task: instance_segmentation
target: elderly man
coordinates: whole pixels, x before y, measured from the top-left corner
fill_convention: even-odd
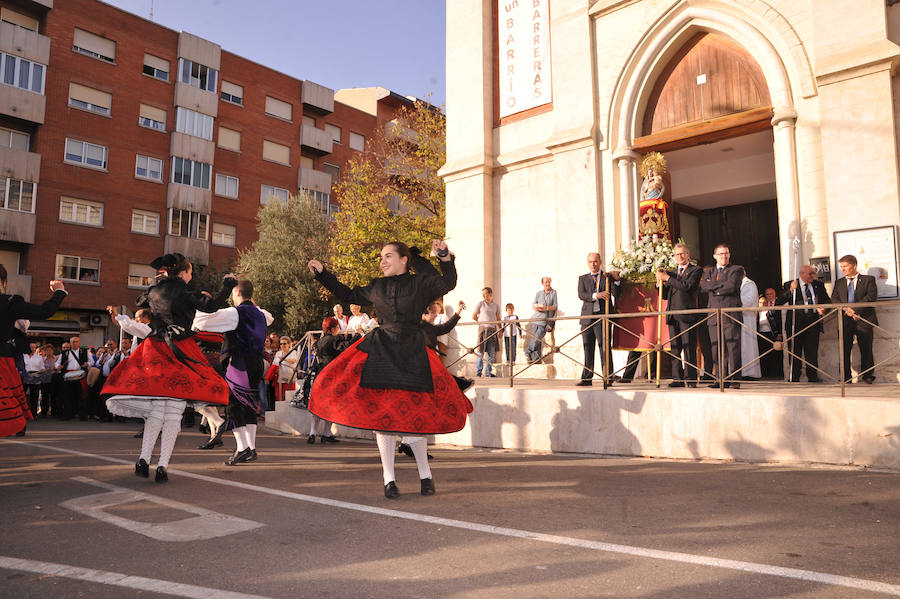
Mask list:
[[[667,300],[667,310],[683,310],[696,309],[698,305],[698,295],[700,280],[704,269],[690,263],[690,251],[684,243],[678,243],[673,247],[676,269],[669,271],[660,268],[656,274],[657,284],[663,291],[663,298]],[[690,328],[702,318],[701,314],[666,314],[666,322],[668,326],[672,353],[678,358],[673,361],[673,380],[668,386],[673,387],[684,387],[686,382],[689,387],[696,387],[696,367],[697,327]],[[682,366],[682,356],[687,366]]]
[[[742,306],[740,290],[744,275],[744,268],[730,263],[731,256],[728,244],[718,244],[714,250],[713,256],[717,264],[704,275],[701,284],[701,289],[708,294],[708,305],[709,309],[738,307]],[[742,364],[741,355],[741,335],[740,314],[735,312],[728,315],[723,315],[723,323],[718,323],[716,315],[709,319],[709,334],[714,361],[719,377],[739,377]],[[719,363],[718,326],[723,328],[724,352],[725,364]],[[726,382],[724,387],[740,388],[739,382]],[[708,387],[717,388],[719,383],[713,383]],[[732,316],[739,320],[734,320]]]
[[[530,328],[531,338],[526,349],[528,360],[533,363],[540,361],[542,352],[542,339],[553,322],[546,319],[555,317],[557,309],[557,292],[551,286],[551,279],[548,275],[542,278],[542,290],[538,291],[533,302],[533,308],[535,312],[532,317],[535,321],[531,323]]]
[[[589,273],[580,276],[578,280],[578,296],[582,301],[581,316],[592,316],[580,320],[584,353],[584,366],[579,386],[591,386],[594,366],[595,345],[599,348],[603,375],[608,375],[607,353],[610,347],[611,333],[607,338],[607,347],[603,346],[603,321],[596,316],[612,311],[611,303],[620,293],[619,273],[605,273],[601,270],[602,260],[600,254],[592,251],[587,257]],[[614,281],[609,281],[610,276]]]
[[[813,325],[817,318],[824,313],[824,309],[798,309],[786,312],[784,320],[786,333],[789,339],[788,344],[790,371],[789,382],[799,382],[804,359],[807,363],[806,370],[808,381],[812,383],[819,382],[818,363],[819,338],[824,329],[821,321]],[[806,305],[830,303],[829,297],[822,282],[814,278],[814,269],[809,265],[803,265],[798,270],[798,278],[784,283],[779,303],[793,305]]]
[[[62,415],[63,420],[70,420],[77,411],[80,420],[87,420],[87,413],[86,396],[82,383],[86,377],[89,357],[87,348],[80,347],[80,337],[72,336],[69,342],[69,349],[63,349],[55,365],[56,369],[62,374],[63,381],[62,388],[62,400],[63,404]]]
[[[873,347],[873,325],[879,324],[873,307],[856,308],[845,307],[842,311],[844,334],[843,338],[844,368],[843,376],[845,381],[851,381],[850,356],[855,336],[860,352],[860,371],[862,382],[872,384],[875,379]],[[857,258],[852,255],[845,255],[838,260],[843,277],[835,282],[831,299],[835,303],[875,302],[878,296],[876,279],[872,276],[860,274],[857,270]]]

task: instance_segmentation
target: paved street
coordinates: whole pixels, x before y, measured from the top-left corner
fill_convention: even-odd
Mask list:
[[[346,441],[336,445],[307,445],[306,440],[261,432],[258,439],[259,462],[230,468],[222,463],[235,441],[227,438],[225,451],[194,450],[203,437],[194,429],[180,435],[165,486],[132,475],[140,441],[132,438],[136,425],[41,421],[30,426],[26,437],[0,441],[0,498],[3,538],[0,560],[1,597],[511,597],[716,597],[786,597],[823,598],[900,596],[900,474],[845,469],[623,459],[432,448],[436,496],[422,497],[413,460],[398,456],[399,500],[387,501],[381,492],[381,471],[374,443]]]

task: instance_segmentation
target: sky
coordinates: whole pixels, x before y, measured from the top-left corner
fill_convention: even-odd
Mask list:
[[[426,98],[439,107],[445,105],[445,0],[256,0],[252,3],[245,0],[103,0],[107,3],[148,19],[153,5],[153,22],[177,31],[186,31],[220,45],[223,49],[299,79],[305,79],[336,90],[344,88],[382,86],[400,94]]]

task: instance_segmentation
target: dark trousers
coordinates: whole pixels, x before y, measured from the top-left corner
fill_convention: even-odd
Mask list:
[[[62,400],[63,404],[62,409],[62,419],[70,419],[77,414],[80,419],[86,419],[88,411],[87,408],[87,400],[83,391],[82,380],[64,381],[62,384],[62,391],[63,395]]]
[[[740,369],[742,365],[740,335],[741,337],[741,324],[730,317],[741,315],[737,312],[723,314],[724,357],[725,361],[724,365],[719,364],[718,329],[719,329],[718,314],[714,314],[708,321],[710,343],[713,360],[717,368],[717,375],[723,377],[730,376],[729,380],[740,380]]]
[[[698,327],[698,340],[701,354],[703,358],[703,369],[707,376],[712,374],[715,361],[713,357],[712,348],[707,321],[702,323]]]
[[[789,355],[788,359],[791,366],[790,379],[791,382],[799,382],[803,366],[803,362],[799,358],[801,357],[810,364],[806,366],[806,371],[808,380],[813,381],[819,379],[819,372],[813,367],[818,367],[818,352],[820,333],[813,328],[803,333],[798,335],[787,343],[788,351],[794,355]]]
[[[861,378],[868,379],[875,377],[874,366],[873,343],[874,334],[872,326],[843,316],[843,326],[844,378],[845,382],[851,380],[850,358],[854,337],[860,350],[860,368]]]
[[[606,356],[607,352],[603,346],[603,320],[598,319],[593,321],[585,320],[580,321],[583,330],[582,337],[584,353],[584,366],[581,378],[584,380],[590,380],[593,376],[595,353],[595,347],[599,350],[603,376],[607,375],[609,371],[607,367]]]
[[[90,415],[95,416],[102,420],[112,420],[111,414],[106,408],[105,401],[101,400],[100,394],[107,377],[100,376],[93,387],[88,388],[88,408]]]
[[[655,379],[656,351],[646,352],[633,350],[628,353],[626,361],[627,365],[624,370],[621,379],[630,381],[634,379],[640,360],[645,353],[649,353],[648,370],[648,379]]]
[[[40,384],[41,399],[40,400],[40,407],[41,417],[45,418],[50,415],[53,398],[54,385],[50,382]]]
[[[257,424],[258,420],[257,415],[254,411],[231,395],[228,402],[227,415],[230,416],[234,423],[234,428],[239,428],[251,424]]]
[[[783,358],[784,352],[772,350],[774,341],[776,340],[775,334],[771,332],[760,332],[765,338],[757,338],[761,369],[763,378],[784,379]],[[768,350],[769,354],[765,354]]]
[[[673,361],[673,380],[683,380],[694,381],[697,377],[697,370],[696,366],[697,358],[697,335],[698,327],[689,330],[693,323],[684,322],[676,320],[669,326],[670,345],[672,353],[679,358]],[[686,365],[682,364],[682,355]]]
[[[36,418],[38,413],[39,398],[41,386],[40,384],[27,384],[25,387],[26,396],[29,408],[33,416]]]

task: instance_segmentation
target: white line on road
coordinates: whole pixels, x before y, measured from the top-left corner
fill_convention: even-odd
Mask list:
[[[207,599],[211,597],[230,599],[270,599],[264,596],[229,591],[125,574],[115,572],[84,568],[49,562],[22,559],[13,557],[0,556],[0,569],[16,570],[81,580],[101,584],[122,587],[130,589],[197,599]]]
[[[508,537],[524,539],[597,551],[740,571],[763,575],[774,576],[856,589],[900,597],[900,585],[800,569],[674,552],[601,542],[470,522],[340,501],[275,489],[183,471],[169,469],[171,473],[184,477],[310,503],[402,519]],[[6,441],[105,461],[131,465],[130,461],[42,444],[14,440]]]

